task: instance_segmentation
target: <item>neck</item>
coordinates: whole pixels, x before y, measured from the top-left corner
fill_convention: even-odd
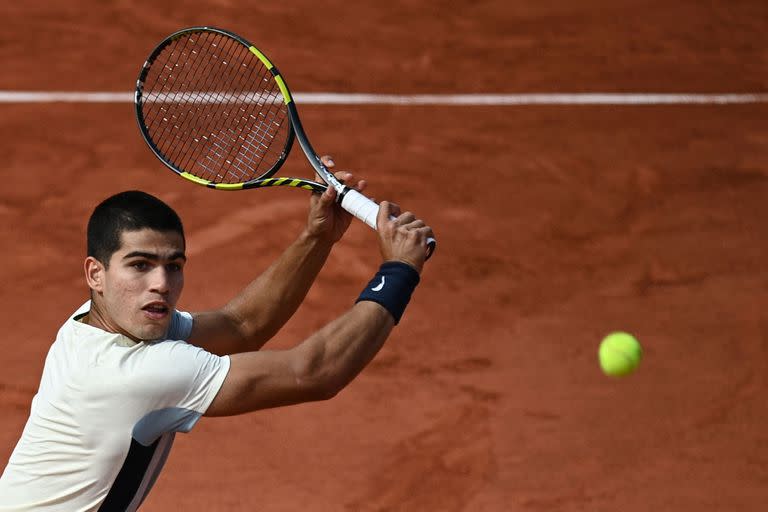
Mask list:
[[[94,327],[96,327],[108,332],[119,332],[116,330],[110,328],[108,323],[105,319],[97,302],[92,297],[91,304],[91,310],[80,320],[83,322]]]
[[[80,320],[89,325],[110,333],[120,334],[136,342],[142,341],[135,338],[118,327],[117,325],[110,321],[108,315],[104,314],[103,309],[98,301],[92,297],[90,311]]]

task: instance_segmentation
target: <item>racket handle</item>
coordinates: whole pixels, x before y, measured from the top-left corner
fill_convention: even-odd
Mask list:
[[[377,229],[377,218],[379,210],[379,205],[359,192],[353,189],[347,189],[341,202],[342,207],[356,217],[375,230]],[[427,237],[427,252],[426,259],[430,258],[436,247],[436,240],[432,237]],[[394,215],[389,218],[394,219]]]
[[[362,221],[370,227],[375,230],[377,229],[377,218],[379,209],[379,205],[356,190],[347,188],[345,193],[341,201],[341,206],[347,211]]]

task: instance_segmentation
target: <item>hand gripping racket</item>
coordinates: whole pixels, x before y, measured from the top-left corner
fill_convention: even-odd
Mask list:
[[[213,27],[191,27],[171,34],[154,49],[141,69],[136,85],[135,106],[138,123],[143,137],[156,156],[171,170],[192,182],[219,190],[237,190],[276,186],[289,186],[320,192],[331,186],[337,190],[337,201],[346,210],[375,230],[379,206],[361,193],[342,184],[326,167],[313,149],[303,129],[291,94],[279,71],[261,51],[236,34]],[[290,153],[295,137],[310,163],[325,184],[299,178],[273,177]],[[431,237],[427,241],[427,259],[435,249],[436,241]]]

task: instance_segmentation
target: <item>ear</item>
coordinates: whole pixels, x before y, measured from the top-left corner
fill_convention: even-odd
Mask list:
[[[104,266],[100,261],[93,257],[91,255],[85,259],[84,266],[86,281],[90,289],[99,293],[103,292],[104,278],[104,274],[106,270]]]

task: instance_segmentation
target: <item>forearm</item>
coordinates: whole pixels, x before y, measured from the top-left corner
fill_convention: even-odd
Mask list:
[[[330,398],[347,385],[376,356],[395,325],[392,315],[380,305],[373,302],[364,301],[358,303],[342,316],[330,323],[293,350],[303,353],[296,360],[301,362],[303,367],[295,369],[295,373],[303,380],[302,385],[312,389],[321,390],[320,398]]]
[[[371,281],[366,284],[355,305],[344,314],[321,329],[293,349],[279,351],[259,351],[233,355],[230,360],[230,371],[224,384],[206,413],[212,416],[239,414],[256,410],[331,398],[347,385],[366,367],[379,351],[395,325],[400,319],[419,280],[425,256],[426,236],[432,236],[432,231],[411,214],[403,214],[390,221],[389,216],[397,210],[390,203],[382,202],[377,220],[378,231],[385,261]]]
[[[312,237],[305,231],[284,252],[272,265],[223,308],[224,312],[232,319],[245,343],[244,350],[257,350],[277,332],[297,310],[327,259],[333,244],[316,237]]]
[[[340,317],[330,323],[299,345],[289,350],[257,351],[233,355],[230,359],[230,369],[226,379],[213,402],[206,412],[206,416],[225,416],[263,409],[331,398],[357,375],[374,357],[391,331],[394,321],[390,313],[376,303],[366,301],[358,303]]]

